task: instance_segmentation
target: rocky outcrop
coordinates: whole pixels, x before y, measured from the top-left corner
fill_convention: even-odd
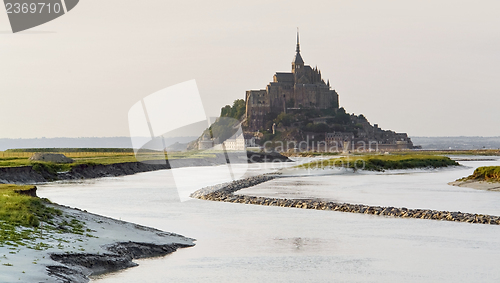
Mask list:
[[[178,248],[187,247],[191,245],[175,244],[158,245],[149,243],[127,242],[121,242],[102,247],[111,253],[107,254],[50,254],[51,259],[64,265],[62,266],[56,265],[46,267],[50,276],[56,278],[58,281],[66,283],[83,282],[89,282],[89,276],[102,274],[136,266],[138,265],[131,260],[136,259],[163,256],[175,252]]]
[[[248,204],[308,209],[325,210],[367,214],[405,218],[414,218],[435,220],[452,221],[485,224],[500,225],[500,216],[456,212],[423,209],[415,209],[375,206],[371,206],[360,204],[339,203],[308,199],[286,199],[237,195],[233,193],[239,190],[250,187],[280,177],[279,175],[262,175],[215,186],[204,188],[192,194],[191,197],[206,200]]]

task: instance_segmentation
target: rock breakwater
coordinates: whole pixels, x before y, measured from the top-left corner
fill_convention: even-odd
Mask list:
[[[288,199],[248,196],[233,194],[237,191],[246,188],[281,177],[280,175],[261,175],[214,186],[207,187],[197,191],[191,195],[191,197],[206,200],[248,204],[308,209],[325,210],[367,214],[405,218],[413,218],[461,222],[496,225],[500,225],[500,216],[477,214],[469,213],[444,211],[425,209],[415,209],[364,205],[360,204],[339,203],[309,199]]]

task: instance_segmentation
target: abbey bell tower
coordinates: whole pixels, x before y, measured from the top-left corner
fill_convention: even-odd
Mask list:
[[[292,63],[292,72],[295,73],[295,72],[303,69],[304,67],[304,62],[301,56],[300,51],[299,35],[299,31],[297,29],[297,37],[296,54],[294,60]]]

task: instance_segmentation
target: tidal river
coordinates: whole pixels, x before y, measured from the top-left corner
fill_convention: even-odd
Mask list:
[[[169,231],[198,239],[195,247],[180,250],[163,258],[136,260],[141,266],[95,278],[95,282],[342,282],[500,282],[500,226],[428,220],[395,218],[370,215],[205,201],[194,199],[181,203],[171,171],[165,170],[115,178],[106,178],[76,183],[56,183],[40,186],[38,194],[55,202],[103,215]],[[361,204],[415,208],[424,208],[500,215],[500,193],[448,186],[448,182],[471,174],[475,167],[489,165],[500,165],[500,161],[469,161],[461,163],[466,167],[451,169],[408,171],[403,172],[348,174],[329,176],[310,176],[278,179],[239,191],[243,194],[291,198],[314,198]],[[176,169],[191,177],[181,185],[195,189],[219,183],[225,167],[213,167]],[[262,164],[252,164],[247,172],[249,176],[272,171],[272,168],[261,168]]]

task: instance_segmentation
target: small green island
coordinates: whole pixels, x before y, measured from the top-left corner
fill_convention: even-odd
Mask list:
[[[475,170],[473,174],[467,177],[462,179],[463,180],[488,181],[486,182],[500,182],[500,166],[485,166],[483,167],[479,167]]]
[[[360,170],[377,171],[422,168],[439,168],[451,166],[458,166],[459,164],[455,161],[445,156],[426,154],[409,154],[401,153],[399,154],[373,154],[355,155],[339,157],[315,161],[297,166],[297,168],[304,169],[323,169],[340,167],[353,169],[355,171]]]
[[[482,190],[493,191],[500,191],[500,166],[485,166],[476,168],[472,175],[465,177],[449,183],[449,184],[454,186],[465,187]]]

